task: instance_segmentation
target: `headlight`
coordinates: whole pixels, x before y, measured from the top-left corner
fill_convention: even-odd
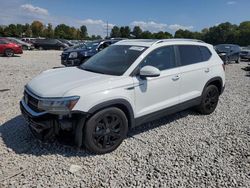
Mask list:
[[[68,114],[73,108],[78,101],[80,97],[78,96],[73,96],[71,97],[59,98],[43,99],[38,102],[38,108],[45,111],[49,112],[53,114]]]
[[[78,55],[77,52],[72,52],[69,54],[69,58],[77,58]]]

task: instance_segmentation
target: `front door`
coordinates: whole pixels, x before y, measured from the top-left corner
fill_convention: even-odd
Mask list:
[[[179,104],[179,69],[176,65],[175,55],[175,51],[173,46],[166,46],[157,49],[152,52],[143,60],[139,66],[141,68],[148,65],[153,66],[159,69],[161,73],[159,77],[147,78],[141,78],[140,76],[136,76],[133,78],[135,87],[135,102],[136,112],[135,114],[136,118],[164,109],[171,106]]]

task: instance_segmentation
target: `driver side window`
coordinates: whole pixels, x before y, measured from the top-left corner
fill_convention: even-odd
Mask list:
[[[167,47],[162,47],[155,50],[146,56],[146,57],[142,62],[140,66],[140,68],[144,67],[145,66],[153,66],[157,68],[161,71],[176,67],[175,59],[175,55],[174,48],[173,46],[165,46]]]

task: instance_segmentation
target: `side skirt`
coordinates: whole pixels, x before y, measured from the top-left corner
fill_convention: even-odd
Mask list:
[[[197,97],[197,98],[192,99],[188,101],[175,105],[171,107],[169,107],[165,109],[159,110],[161,111],[154,112],[150,114],[145,115],[141,117],[136,118],[135,121],[135,127],[147,122],[150,122],[161,118],[162,117],[178,112],[182,111],[191,107],[193,107],[199,105],[201,102],[201,97]]]

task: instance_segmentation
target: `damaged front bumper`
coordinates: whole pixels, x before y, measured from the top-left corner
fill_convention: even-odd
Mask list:
[[[48,113],[45,111],[41,112],[37,112],[33,110],[26,104],[24,100],[20,100],[20,108],[23,116],[27,122],[31,131],[35,137],[43,141],[54,140],[55,137],[60,135],[61,131],[66,131],[72,133],[72,139],[74,139],[75,144],[80,148],[82,144],[83,128],[85,121],[88,116],[88,114],[83,112],[78,112],[72,111],[70,114],[66,115],[56,115]]]

